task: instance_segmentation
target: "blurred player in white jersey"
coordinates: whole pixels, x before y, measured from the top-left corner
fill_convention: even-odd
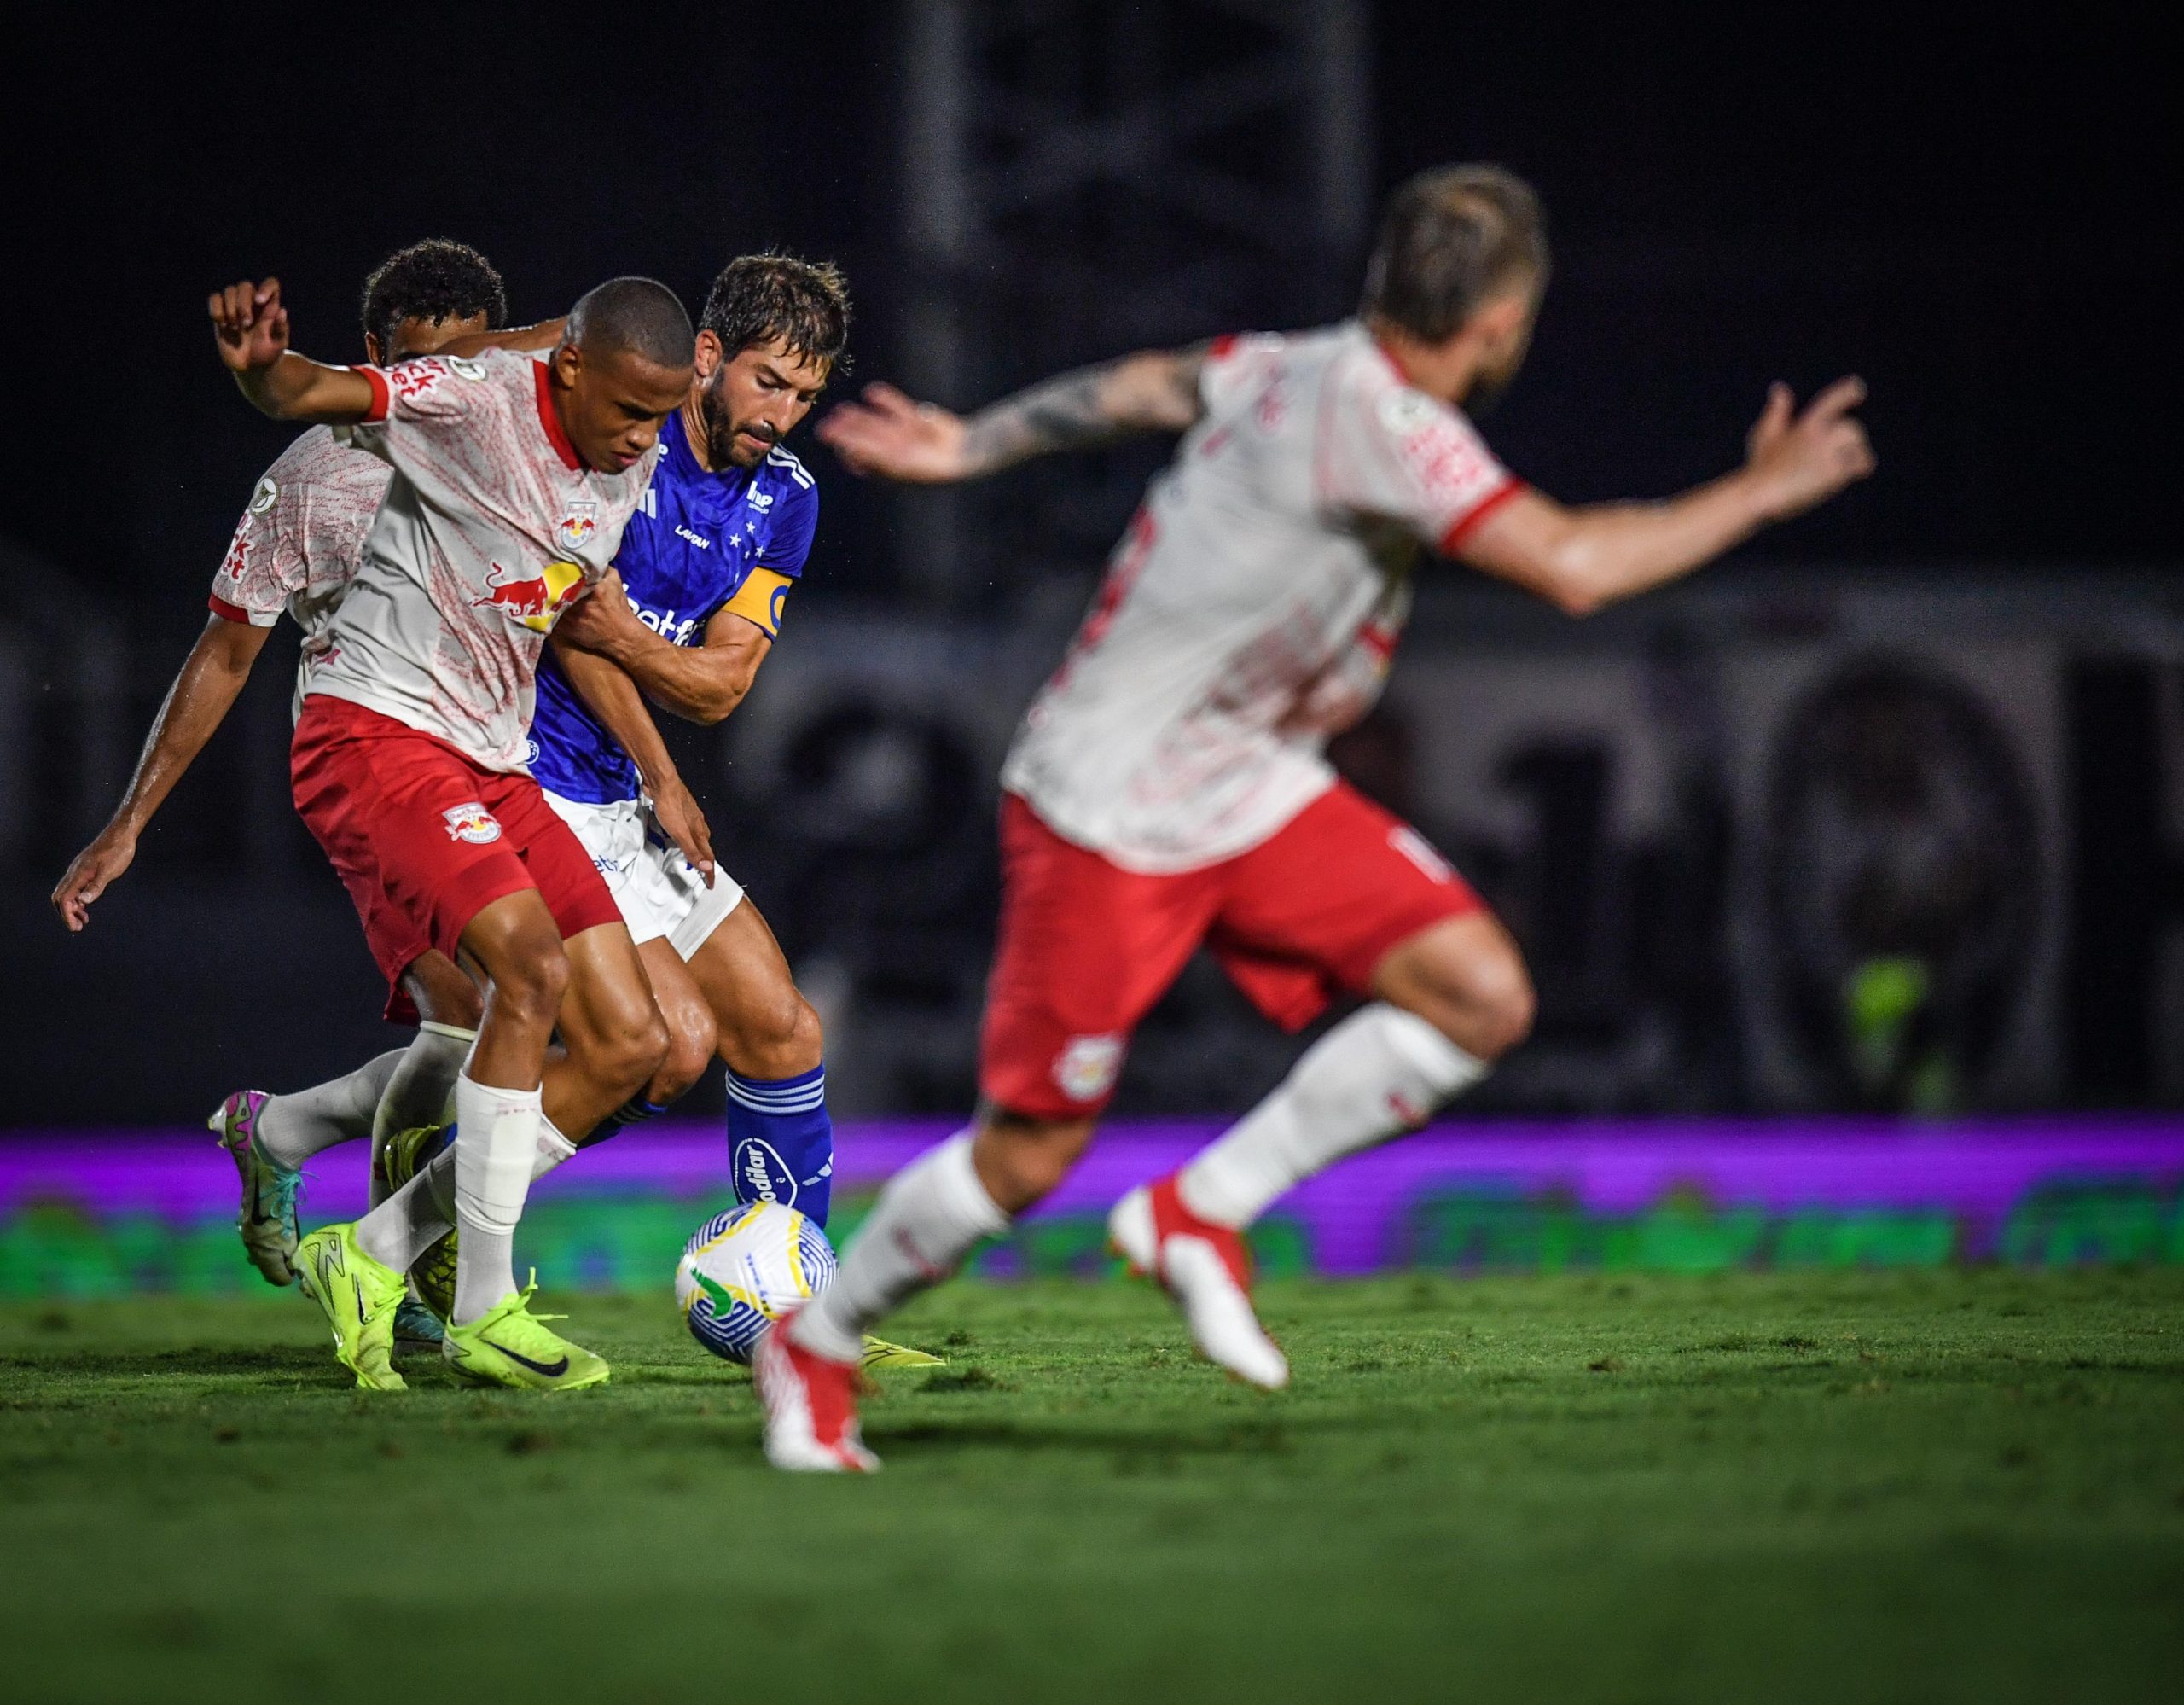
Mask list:
[[[1187,434],[1121,544],[1070,654],[1028,713],[1003,772],[1002,921],[982,1038],[982,1109],[974,1124],[892,1179],[828,1291],[762,1341],[756,1362],[771,1460],[783,1468],[836,1471],[874,1467],[856,1430],[854,1371],[860,1334],[1050,1190],[1083,1149],[1112,1092],[1132,1030],[1201,944],[1270,1019],[1294,1029],[1341,993],[1366,1002],[1312,1045],[1275,1091],[1179,1173],[1130,1192],[1110,1218],[1116,1244],[1176,1299],[1199,1351],[1247,1382],[1281,1387],[1289,1369],[1252,1311],[1243,1230],[1287,1189],[1341,1157],[1421,1124],[1527,1034],[1534,999],[1512,938],[1421,835],[1341,783],[1321,755],[1326,738],[1372,703],[1409,606],[1411,570],[1426,548],[1518,584],[1577,615],[1682,575],[1769,523],[1807,509],[1872,470],[1855,379],[1838,382],[1798,414],[1784,387],[1769,395],[1739,470],[1664,503],[1565,509],[1504,470],[1461,410],[1513,378],[1526,348],[1548,269],[1542,218],[1531,190],[1497,167],[1427,172],[1397,194],[1385,219],[1356,318],[1321,331],[1224,339],[1193,351],[1141,355],[1046,382],[966,421],[877,386],[822,423],[821,434],[854,468],[902,480],[945,483],[1137,429]]]
[[[285,613],[304,632],[294,707],[299,716],[308,676],[356,573],[364,543],[393,474],[386,462],[344,443],[323,425],[304,433],[261,476],[212,585],[210,619],[163,702],[131,779],[107,825],[73,861],[51,898],[72,932],[85,928],[92,904],[129,869],[152,818],[231,709],[273,628]],[[243,1188],[238,1225],[251,1260],[271,1283],[292,1284],[301,1166],[313,1155],[336,1143],[437,1120],[475,1033],[480,999],[471,980],[442,953],[428,949],[399,975],[387,1016],[421,1026],[410,1047],[385,1052],[346,1076],[289,1096],[247,1090],[228,1097],[211,1122],[235,1160]],[[392,364],[479,337],[506,319],[506,294],[499,274],[483,256],[462,243],[428,239],[392,254],[365,280],[362,306],[363,343],[372,364]],[[404,1310],[401,1330],[437,1339],[439,1325],[427,1310]]]
[[[208,302],[222,358],[252,403],[275,417],[336,424],[395,470],[357,573],[310,674],[290,765],[297,806],[347,885],[375,956],[392,983],[428,947],[467,962],[488,986],[478,1039],[456,1081],[454,1212],[464,1231],[444,1355],[462,1376],[508,1385],[567,1390],[606,1380],[607,1364],[540,1324],[513,1279],[512,1237],[531,1178],[643,1086],[665,1058],[667,1038],[628,932],[593,864],[523,770],[537,657],[561,611],[603,578],[656,458],[659,427],[688,393],[694,335],[680,302],[653,280],[617,279],[579,301],[549,361],[504,350],[357,370],[324,366],[291,352],[276,282],[231,286]],[[401,1388],[389,1359],[404,1273],[450,1224],[421,1178],[356,1223],[311,1233],[296,1251],[299,1277],[328,1316],[340,1359],[367,1388]],[[566,1055],[547,1059],[557,1027]]]

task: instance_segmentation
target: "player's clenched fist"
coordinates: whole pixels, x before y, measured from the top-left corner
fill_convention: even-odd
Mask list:
[[[215,330],[217,346],[224,365],[238,374],[269,367],[279,360],[288,346],[288,317],[281,302],[279,280],[270,278],[256,284],[246,280],[212,294],[207,306]]]
[[[866,387],[861,400],[847,402],[834,408],[818,425],[816,434],[857,473],[917,483],[948,482],[964,478],[968,471],[966,443],[968,424],[960,416],[935,405],[918,403],[892,386],[876,382]]]
[[[1771,515],[1778,520],[1800,514],[1875,470],[1876,460],[1862,424],[1850,416],[1867,394],[1862,380],[1855,376],[1840,379],[1819,393],[1800,415],[1796,413],[1791,388],[1779,382],[1771,387],[1763,411],[1747,439],[1747,468],[1761,480]]]

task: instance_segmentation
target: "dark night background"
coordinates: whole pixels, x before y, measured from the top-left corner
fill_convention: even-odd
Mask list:
[[[1519,9],[1383,4],[1374,9],[1373,176],[1382,189],[1430,163],[1490,157],[1533,179],[1551,211],[1558,270],[1531,368],[1486,430],[1516,470],[1565,500],[1664,493],[1728,468],[1771,378],[1808,390],[1844,370],[1867,376],[1881,477],[1745,553],[1754,563],[1898,565],[2001,583],[2027,570],[2127,570],[2158,594],[2178,567],[2174,79],[2146,38],[2088,12],[1916,20],[1890,12]],[[358,358],[357,282],[386,251],[427,234],[472,241],[502,269],[519,318],[553,314],[605,275],[654,273],[695,304],[724,259],[768,244],[840,261],[857,293],[857,375],[885,377],[904,366],[895,8],[839,4],[799,9],[427,9],[170,15],[85,5],[15,29],[4,128],[12,245],[5,542],[64,577],[26,589],[32,649],[80,618],[126,636],[132,739],[203,619],[205,588],[253,480],[288,434],[243,406],[211,354],[202,299],[224,281],[277,271],[307,353]],[[49,951],[9,981],[10,1068],[36,1118],[67,1118],[79,1098],[48,1085],[104,1059],[128,1079],[111,1021],[217,1036],[223,1056],[200,1080],[102,1088],[92,1098],[108,1116],[177,1117],[243,1075],[335,1069],[379,1038],[364,1011],[334,1037],[281,1033],[289,988],[257,984],[250,966],[290,914],[236,911],[237,961],[208,982],[175,974],[158,909],[197,905],[154,837],[77,955],[119,989]],[[897,571],[889,500],[852,481],[804,434],[826,507],[800,608],[931,609]],[[49,742],[13,773],[26,795],[5,902],[20,933],[58,932],[42,895],[98,816],[70,799],[70,748]],[[277,789],[279,766],[229,729],[171,806],[178,870],[218,862],[217,823],[233,789]],[[1003,380],[1108,353],[1063,326],[1011,342]],[[1177,340],[1292,310],[1282,300],[1219,302],[1165,329]],[[371,1001],[359,946],[332,939],[348,1009]],[[1009,586],[957,592],[966,617],[1010,608]],[[270,702],[288,690],[276,654],[251,690]],[[249,1010],[279,1039],[251,1052]]]

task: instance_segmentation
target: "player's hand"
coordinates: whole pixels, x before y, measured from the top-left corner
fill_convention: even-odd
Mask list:
[[[1779,382],[1771,387],[1764,409],[1747,438],[1747,472],[1757,480],[1771,517],[1778,521],[1804,512],[1873,472],[1877,462],[1862,425],[1850,412],[1862,404],[1867,393],[1862,379],[1847,376],[1825,388],[1798,415],[1790,387]]]
[[[258,284],[244,281],[212,294],[207,300],[221,360],[233,373],[242,374],[272,367],[288,350],[289,332],[288,312],[281,303],[279,280],[270,278]]]
[[[640,646],[656,637],[636,619],[618,571],[611,567],[586,596],[563,610],[553,630],[557,640],[617,661],[633,646]]]
[[[133,864],[136,846],[135,836],[109,828],[77,855],[51,894],[51,902],[71,933],[80,933],[87,925],[90,905]]]
[[[816,433],[856,474],[915,483],[947,483],[967,478],[972,472],[967,451],[967,423],[960,416],[936,405],[918,403],[885,382],[867,386],[861,399],[837,405],[816,425]]]
[[[678,775],[652,793],[652,810],[655,820],[700,873],[708,888],[713,887],[717,867],[711,842],[709,826],[700,808]]]

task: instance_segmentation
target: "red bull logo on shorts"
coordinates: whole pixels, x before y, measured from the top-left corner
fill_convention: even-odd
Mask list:
[[[502,831],[497,821],[481,802],[474,800],[443,811],[443,819],[450,839],[474,845],[490,844],[500,838]]]

